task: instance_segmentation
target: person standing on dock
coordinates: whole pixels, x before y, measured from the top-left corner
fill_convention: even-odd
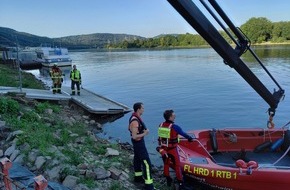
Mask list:
[[[144,112],[144,108],[143,103],[139,102],[138,102],[133,105],[134,112],[131,116],[129,120],[129,125],[128,129],[130,133],[131,137],[131,141],[133,145],[134,153],[134,158],[133,162],[134,168],[134,180],[135,182],[144,183],[145,181],[145,189],[148,190],[152,190],[154,189],[152,176],[151,174],[152,170],[152,166],[151,163],[147,149],[145,145],[144,136],[146,136],[149,132],[141,118],[141,116]],[[142,171],[143,168],[143,173]]]
[[[186,138],[189,142],[193,141],[193,137],[192,137],[183,131],[182,128],[174,123],[175,118],[175,114],[173,110],[165,110],[163,114],[165,121],[159,125],[158,134],[158,139],[159,145],[156,149],[162,156],[164,164],[164,175],[166,178],[168,187],[169,186],[171,186],[172,181],[173,181],[169,174],[169,171],[170,163],[173,163],[173,165],[176,175],[177,180],[179,184],[179,189],[182,189],[184,185],[183,184],[183,178],[181,169],[180,164],[179,156],[177,148],[178,142],[179,142],[178,135],[180,135]]]
[[[62,73],[61,69],[57,66],[57,62],[56,64],[55,62],[50,72],[50,77],[52,78],[53,84],[53,94],[58,93],[62,94],[61,93],[62,79]]]
[[[71,95],[75,95],[75,85],[77,88],[77,94],[80,95],[80,91],[81,79],[81,74],[79,70],[77,70],[76,65],[73,65],[73,69],[70,73],[71,84],[71,88],[72,92]]]

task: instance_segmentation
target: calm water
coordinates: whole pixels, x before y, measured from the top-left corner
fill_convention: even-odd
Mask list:
[[[155,150],[157,135],[157,127],[163,120],[162,114],[165,109],[174,109],[177,116],[176,121],[185,131],[202,128],[245,127],[258,127],[265,128],[268,116],[266,112],[269,107],[258,94],[237,74],[235,70],[224,64],[222,59],[211,49],[184,49],[180,50],[144,51],[109,52],[69,52],[73,61],[81,71],[82,75],[83,87],[131,107],[135,102],[140,101],[145,104],[144,120],[150,130],[150,135],[146,137],[148,151],[150,152],[153,163],[157,164],[161,161]],[[278,46],[276,47],[260,47],[255,49],[257,54],[282,87],[286,90],[286,97],[284,101],[279,104],[274,121],[278,127],[282,126],[290,120],[289,99],[287,95],[290,91],[290,46]],[[104,125],[104,132],[101,137],[113,137],[111,141],[120,140],[124,142],[131,142],[127,128],[130,113],[115,121]],[[246,56],[243,59],[262,81],[273,91],[274,85],[265,74],[257,63]],[[70,81],[66,79],[64,85],[70,85]],[[69,68],[66,72],[68,77]]]

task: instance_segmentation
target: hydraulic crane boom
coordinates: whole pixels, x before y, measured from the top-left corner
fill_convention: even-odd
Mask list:
[[[233,24],[220,7],[215,0],[208,0],[212,6],[222,19],[227,25],[233,33],[239,40],[236,40],[210,8],[203,0],[199,0],[217,22],[225,31],[236,45],[235,49],[230,45],[214,26],[200,10],[192,0],[168,0],[168,1],[200,35],[204,38],[215,51],[223,58],[225,63],[236,70],[261,97],[267,102],[270,107],[269,110],[269,114],[273,116],[278,105],[282,97],[284,97],[284,91],[264,66],[255,53],[251,50],[250,46],[250,42],[244,34],[237,28]],[[278,90],[274,90],[273,95],[265,86],[247,66],[240,57],[244,53],[247,51],[248,50],[259,63],[277,86]]]

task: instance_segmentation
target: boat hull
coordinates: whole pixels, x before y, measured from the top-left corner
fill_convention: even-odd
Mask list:
[[[56,48],[48,47],[39,47],[36,51],[37,56],[36,61],[42,64],[43,67],[51,67],[55,64],[59,65],[57,66],[60,67],[71,67],[72,65],[72,61],[68,53],[68,49],[66,48],[60,48],[54,47]]]
[[[65,61],[43,61],[39,60],[37,61],[41,63],[43,67],[54,67],[52,66],[56,63],[58,66],[59,67],[70,67],[72,66],[72,62],[71,60]]]
[[[290,184],[289,183],[290,172],[288,171],[261,170],[252,170],[251,173],[246,169],[239,170],[239,168],[235,169],[231,169],[224,167],[214,167],[210,165],[198,165],[190,164],[192,165],[184,164],[182,168],[183,168],[184,173],[187,177],[187,179],[193,179],[198,182],[213,188],[232,190],[251,190],[262,189],[281,190],[288,189]]]
[[[276,190],[289,189],[290,185],[290,158],[288,154],[290,132],[282,129],[276,130],[267,130],[256,128],[258,129],[234,129],[212,130],[199,130],[189,132],[197,138],[193,142],[189,142],[185,139],[182,139],[177,147],[181,164],[181,168],[188,182],[193,181],[197,181],[210,187],[221,189],[244,190],[267,189]],[[262,145],[268,145],[263,147]]]

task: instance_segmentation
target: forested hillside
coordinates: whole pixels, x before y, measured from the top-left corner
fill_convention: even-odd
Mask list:
[[[50,38],[46,37],[42,37],[26,33],[17,31],[9,28],[0,27],[0,47],[7,47],[16,46],[17,42],[18,42],[19,45],[24,47],[27,46],[33,47],[38,46],[42,43],[50,43],[54,41]]]
[[[123,41],[128,41],[130,42],[139,39],[141,40],[146,38],[140,36],[125,34],[98,33],[92,34],[71,36],[58,38],[51,38],[38,36],[22,32],[17,31],[9,28],[0,27],[0,46],[4,47],[15,46],[18,41],[19,46],[23,47],[28,46],[32,47],[39,46],[42,44],[47,44],[66,47],[70,49],[91,48],[103,48],[113,43],[119,43]]]
[[[191,47],[207,45],[206,41],[197,34],[176,34],[160,35],[153,38],[145,38],[140,36],[124,34],[100,33],[81,35],[77,35],[58,38],[51,38],[38,36],[13,30],[8,28],[0,27],[0,47],[15,46],[18,40],[18,44],[23,47],[28,46],[38,46],[41,44],[51,44],[51,45],[67,47],[70,49],[95,48],[99,49],[106,48],[158,48],[162,48]],[[250,40],[252,44],[267,43],[289,43],[290,39],[290,21],[272,22],[265,17],[254,18],[249,19],[245,24],[239,26],[243,32]],[[225,38],[231,43],[231,39],[228,37]],[[221,35],[226,36],[224,32]]]
[[[241,29],[251,42],[252,44],[269,43],[290,43],[290,21],[272,22],[266,18],[262,17],[256,18],[255,17],[250,19],[244,24],[240,26]],[[124,41],[118,44],[111,44],[110,48],[167,48],[172,47],[170,48],[181,47],[186,47],[190,48],[191,47],[207,45],[207,42],[203,39],[202,39],[200,35],[196,34],[192,34],[186,33],[188,34],[173,35],[169,35],[161,36],[157,38],[152,38],[144,40],[140,40],[138,39],[132,42]],[[232,43],[231,39],[224,33],[226,32],[221,32],[221,33],[229,43]]]

